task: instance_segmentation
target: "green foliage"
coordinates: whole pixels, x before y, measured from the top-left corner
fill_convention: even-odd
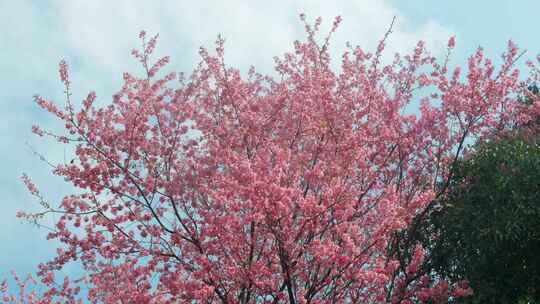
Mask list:
[[[514,138],[489,142],[478,146],[470,159],[460,161],[455,169],[447,194],[426,221],[422,233],[416,236],[428,249],[429,256],[424,265],[425,271],[452,281],[467,279],[476,294],[471,298],[461,301],[465,303],[540,303],[540,147],[537,142]]]

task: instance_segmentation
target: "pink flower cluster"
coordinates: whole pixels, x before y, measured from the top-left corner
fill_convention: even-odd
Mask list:
[[[517,48],[511,43],[499,72],[480,49],[470,57],[467,67],[449,70],[446,58],[431,57],[421,41],[410,55],[396,55],[388,64],[381,58],[387,39],[383,39],[374,54],[353,46],[342,57],[340,73],[332,69],[327,37],[322,45],[315,42],[321,20],[312,25],[305,22],[308,40],[294,43],[294,51],[276,59],[277,79],[262,75],[251,69],[245,78],[237,69],[225,65],[223,39],[218,39],[216,56],[201,48],[201,61],[189,77],[172,84],[175,74],[160,76],[160,69],[170,61],[167,57],[150,62],[158,36],[146,41],[146,33],[141,32],[142,50],[132,52],[147,71],[141,78],[126,72],[123,86],[106,107],[95,106],[96,95],[91,92],[76,111],[69,100],[67,63],[60,63],[60,77],[67,89],[68,104],[64,110],[37,96],[36,103],[65,123],[68,135],[60,141],[73,147],[74,158],[70,162],[56,165],[53,172],[78,188],[77,194],[65,197],[58,207],[44,205],[45,213],[57,213],[56,222],[48,237],[62,244],[55,259],[41,264],[38,274],[47,291],[37,297],[23,298],[28,303],[77,303],[81,286],[91,303],[403,303],[433,300],[441,303],[450,298],[470,295],[467,285],[452,285],[420,273],[425,251],[419,246],[408,265],[403,265],[387,253],[394,231],[404,228],[439,195],[437,185],[448,179],[451,167],[471,140],[496,135],[529,118],[515,100],[527,85],[513,65],[518,56]],[[83,278],[57,280],[58,271],[75,260],[85,269]],[[418,100],[422,101],[417,115],[404,113]],[[56,135],[36,127],[33,131],[39,135]],[[30,192],[38,194],[37,188],[25,177]],[[452,36],[448,43],[449,51],[456,45]],[[342,19],[336,18],[332,33]]]

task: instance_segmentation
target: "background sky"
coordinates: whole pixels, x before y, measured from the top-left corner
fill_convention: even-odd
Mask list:
[[[39,210],[37,203],[27,192],[20,179],[23,172],[29,174],[52,205],[72,190],[64,181],[50,174],[50,168],[32,153],[32,148],[54,162],[61,162],[71,154],[63,147],[47,139],[35,137],[30,131],[32,124],[54,129],[60,127],[51,116],[32,103],[32,95],[39,94],[63,106],[63,89],[58,77],[58,62],[63,58],[69,62],[74,102],[79,102],[91,89],[97,92],[99,103],[106,104],[111,100],[110,96],[120,88],[123,71],[129,71],[141,75],[142,71],[130,54],[131,49],[139,47],[138,32],[144,28],[149,34],[160,33],[157,55],[170,55],[174,71],[189,73],[198,61],[197,49],[202,45],[211,49],[218,33],[226,38],[225,51],[228,64],[245,70],[252,64],[261,72],[272,73],[273,57],[291,49],[293,40],[303,38],[303,28],[297,15],[304,11],[310,20],[322,16],[324,25],[329,26],[335,16],[342,15],[343,22],[332,43],[332,53],[338,58],[346,41],[372,51],[395,15],[397,19],[393,33],[388,42],[388,52],[411,50],[419,39],[426,41],[429,49],[435,54],[443,52],[450,35],[457,35],[457,47],[451,62],[465,65],[467,55],[481,45],[489,56],[498,58],[511,37],[521,47],[528,50],[526,57],[535,57],[540,51],[540,40],[536,38],[540,22],[540,1],[511,0],[441,1],[424,0],[274,1],[151,1],[76,1],[0,0],[0,117],[0,279],[8,277],[11,270],[24,274],[35,270],[38,263],[52,257],[56,247],[45,239],[46,231],[23,222],[15,217],[17,211]]]

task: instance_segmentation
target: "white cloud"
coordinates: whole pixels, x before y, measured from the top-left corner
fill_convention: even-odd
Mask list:
[[[395,9],[386,1],[275,1],[271,2],[241,1],[212,1],[136,2],[126,0],[113,2],[95,1],[70,1],[57,4],[58,22],[64,34],[64,43],[79,57],[87,59],[81,65],[86,69],[117,73],[131,62],[127,54],[138,43],[136,36],[139,29],[144,29],[151,33],[159,32],[161,36],[160,50],[172,56],[173,62],[180,65],[185,69],[189,69],[197,59],[197,48],[202,45],[212,48],[217,34],[221,32],[227,40],[226,47],[227,59],[231,64],[246,68],[250,63],[269,71],[273,64],[273,57],[291,49],[293,40],[303,38],[303,27],[298,17],[300,12],[305,12],[311,20],[319,16],[324,17],[324,28],[329,28],[335,16],[341,15],[344,21],[333,42],[337,50],[342,49],[346,41],[373,49],[388,27],[393,17],[397,16],[397,23],[389,42],[389,52],[410,49],[420,38],[436,51],[442,49],[451,31],[435,21],[416,27],[412,27],[407,17]]]

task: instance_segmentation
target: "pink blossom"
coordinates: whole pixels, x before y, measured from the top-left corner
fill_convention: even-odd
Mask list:
[[[402,262],[387,252],[396,231],[407,227],[415,216],[433,204],[439,181],[449,177],[454,161],[464,155],[463,141],[506,131],[495,128],[522,122],[533,114],[517,106],[500,107],[501,99],[515,105],[523,87],[519,72],[512,64],[517,55],[515,44],[510,44],[501,70],[480,49],[470,57],[466,67],[458,66],[448,73],[444,58],[432,58],[421,41],[410,54],[396,56],[391,64],[383,65],[381,57],[388,41],[383,37],[373,53],[356,46],[342,57],[342,68],[335,71],[329,48],[317,44],[320,18],[313,24],[305,23],[307,40],[294,42],[294,49],[276,60],[277,79],[259,74],[253,68],[246,79],[238,69],[225,65],[223,39],[218,38],[215,54],[201,47],[201,61],[190,76],[174,82],[176,74],[160,75],[170,58],[152,59],[158,36],[147,39],[146,33],[141,31],[142,48],[132,53],[147,72],[143,77],[125,72],[122,86],[107,105],[95,103],[96,93],[89,93],[78,112],[69,105],[63,108],[36,95],[36,104],[56,117],[66,129],[58,134],[33,127],[34,134],[53,138],[72,149],[73,159],[54,166],[53,172],[77,189],[58,204],[48,204],[26,174],[23,181],[44,209],[39,213],[20,215],[33,223],[55,213],[48,238],[60,244],[55,258],[40,265],[38,273],[44,292],[29,294],[21,287],[20,301],[27,303],[129,302],[138,303],[254,303],[272,299],[282,302],[341,303],[357,302],[402,303],[432,299],[444,303],[448,298],[471,295],[469,286],[436,280],[420,273],[426,250],[417,245],[410,259]],[[64,278],[61,270],[75,261],[85,270],[80,278]],[[68,87],[67,63],[60,62],[60,80]],[[417,115],[404,113],[418,100],[422,101]],[[1,296],[17,299],[2,288]],[[456,43],[451,36],[447,46],[452,49]],[[415,89],[429,85],[430,93]],[[79,294],[82,286],[88,293]],[[324,296],[335,291],[335,297]]]

